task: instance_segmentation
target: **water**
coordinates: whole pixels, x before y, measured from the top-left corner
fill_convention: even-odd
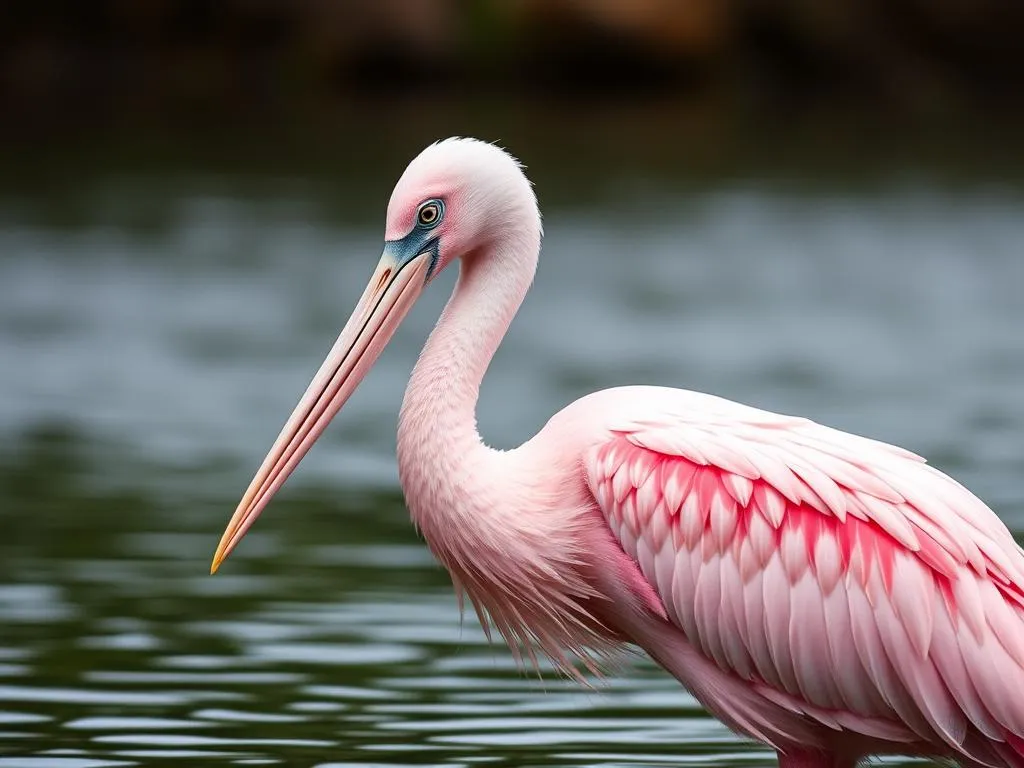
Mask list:
[[[0,487],[0,768],[150,765],[470,766],[771,765],[771,756],[708,719],[682,689],[642,657],[593,691],[550,676],[543,681],[518,674],[505,649],[489,647],[471,615],[461,621],[446,577],[412,533],[398,491],[393,455],[396,412],[411,363],[452,283],[450,274],[415,309],[368,381],[217,578],[206,576],[210,555],[234,503],[354,303],[378,255],[384,193],[350,213],[331,213],[319,187],[299,181],[277,184],[155,172],[83,182],[73,216],[13,193],[0,206],[0,430],[4,438]],[[907,445],[966,482],[1016,530],[1024,530],[1024,300],[1024,193],[1021,185],[986,176],[952,185],[894,176],[866,188],[836,179],[809,187],[747,178],[675,185],[618,169],[585,203],[546,206],[547,237],[537,284],[487,377],[481,407],[481,429],[492,444],[511,446],[531,435],[558,408],[594,388],[641,382],[693,387]],[[355,183],[338,193],[343,200],[364,194]]]

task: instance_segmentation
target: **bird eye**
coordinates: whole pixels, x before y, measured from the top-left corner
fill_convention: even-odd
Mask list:
[[[417,214],[417,222],[421,227],[431,228],[437,225],[440,221],[443,215],[443,203],[438,200],[431,200],[422,204],[419,208]]]

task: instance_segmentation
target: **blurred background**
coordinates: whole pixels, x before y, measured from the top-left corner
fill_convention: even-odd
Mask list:
[[[1024,55],[1024,5],[1006,0],[686,0],[380,0],[371,4],[333,0],[2,0],[0,25],[0,767],[197,764],[526,766],[773,765],[771,758],[705,717],[688,695],[642,658],[593,692],[563,681],[520,678],[505,650],[489,648],[471,616],[462,624],[447,580],[410,528],[397,483],[393,449],[397,410],[411,365],[455,278],[446,274],[413,312],[373,374],[218,577],[206,576],[210,555],[237,499],[354,304],[379,254],[387,195],[407,162],[427,143],[454,134],[496,140],[526,162],[542,203],[547,233],[538,280],[485,382],[479,420],[487,441],[505,448],[530,437],[553,412],[590,390],[632,382],[700,389],[905,445],[968,484],[1016,530],[1024,530]]]

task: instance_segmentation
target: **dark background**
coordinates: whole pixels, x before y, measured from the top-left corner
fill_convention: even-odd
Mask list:
[[[5,0],[0,6],[0,134],[7,163],[31,165],[3,176],[22,187],[74,164],[86,173],[143,165],[229,167],[235,162],[269,172],[350,169],[353,141],[362,160],[379,160],[396,151],[410,153],[428,137],[473,131],[557,158],[568,143],[590,160],[719,170],[787,160],[788,153],[817,154],[828,164],[877,165],[911,151],[940,162],[951,141],[970,148],[979,161],[1006,162],[998,153],[1017,152],[1024,79],[1024,4],[1010,0],[750,0],[595,0],[382,0],[376,3],[347,0]]]

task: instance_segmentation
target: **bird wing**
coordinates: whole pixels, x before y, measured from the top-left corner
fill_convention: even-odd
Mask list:
[[[645,417],[613,423],[585,460],[588,484],[615,536],[662,599],[670,619],[703,655],[780,705],[833,727],[884,737],[871,722],[902,722],[924,739],[940,738],[963,753],[965,740],[1021,749],[1024,723],[1024,555],[998,517],[967,489],[908,451],[796,418],[771,413],[695,393],[687,393],[672,406],[644,407]]]

